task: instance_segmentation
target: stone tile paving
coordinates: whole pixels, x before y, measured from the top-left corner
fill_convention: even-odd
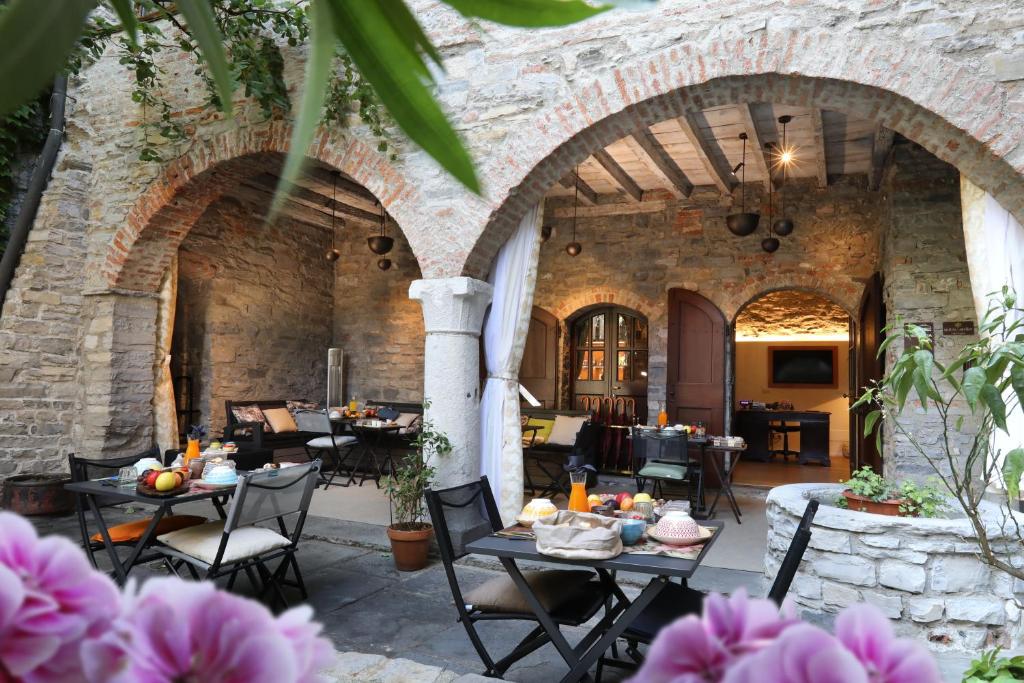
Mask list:
[[[299,556],[310,597],[309,601],[340,654],[327,674],[333,681],[424,681],[469,683],[483,668],[451,606],[451,595],[442,565],[436,561],[420,572],[407,573],[395,571],[382,527],[310,516]],[[690,582],[699,590],[729,592],[743,586],[753,595],[764,595],[767,583],[760,573],[702,567]],[[552,647],[542,648],[517,664],[505,676],[511,681],[557,681],[565,671],[564,664]],[[530,625],[510,621],[482,624],[478,631],[488,648],[502,654],[529,631]],[[467,590],[496,575],[501,566],[487,559],[464,558],[457,567],[461,585]],[[61,533],[78,541],[76,521],[71,517],[33,520],[43,533]],[[622,575],[626,595],[636,594],[645,577]],[[956,680],[965,667],[964,661],[947,662],[948,680]],[[137,571],[140,578],[162,570],[152,565]],[[610,668],[604,678],[608,681],[620,680],[622,674]],[[582,636],[584,629],[567,629],[570,642]],[[249,589],[243,579],[235,587],[243,593]],[[114,512],[112,522],[127,515]]]

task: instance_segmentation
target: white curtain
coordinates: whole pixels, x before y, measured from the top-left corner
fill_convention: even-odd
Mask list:
[[[178,422],[171,369],[171,350],[177,294],[178,266],[177,256],[175,256],[161,286],[159,297],[157,325],[157,339],[154,396],[154,439],[161,452],[179,447]]]
[[[537,275],[543,202],[529,209],[514,233],[497,254],[488,280],[494,289],[492,303],[483,328],[484,349],[487,377],[481,401],[481,474],[487,475],[504,522],[509,525],[522,508],[523,462],[519,405],[519,387],[518,374],[528,330]]]
[[[989,294],[1007,286],[1016,292],[1019,307],[1024,299],[1024,227],[990,195],[961,176],[961,193],[965,244],[973,298],[979,322],[989,305]],[[993,452],[1004,454],[1022,444],[1018,441],[1024,432],[1024,413],[1019,406],[1007,415],[1008,434],[998,430],[993,431]]]

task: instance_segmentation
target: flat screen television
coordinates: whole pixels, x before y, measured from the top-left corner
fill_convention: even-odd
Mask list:
[[[837,369],[838,347],[799,347],[787,346],[785,347],[769,347],[769,386],[776,387],[833,388],[838,386]]]

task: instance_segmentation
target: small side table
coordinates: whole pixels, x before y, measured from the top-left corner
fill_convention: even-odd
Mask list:
[[[746,447],[715,446],[707,442],[703,450],[711,455],[710,460],[712,467],[720,480],[720,486],[706,513],[709,518],[714,514],[718,502],[724,491],[738,525],[742,523],[740,518],[742,514],[731,488],[733,472],[740,459],[741,455]],[[719,468],[718,459],[720,455],[723,464]]]

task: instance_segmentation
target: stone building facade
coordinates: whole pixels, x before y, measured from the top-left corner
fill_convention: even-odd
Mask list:
[[[948,163],[1019,218],[1024,216],[1024,151],[1019,138],[1024,125],[1024,7],[1004,0],[913,2],[858,0],[769,3],[756,0],[725,6],[666,0],[645,11],[610,11],[582,26],[532,31],[476,26],[444,6],[416,0],[417,15],[445,58],[447,70],[437,92],[475,159],[485,192],[477,198],[458,185],[419,150],[401,143],[396,161],[381,156],[366,129],[321,130],[307,154],[346,173],[379,197],[404,234],[410,251],[397,260],[402,277],[424,277],[415,290],[417,302],[432,307],[424,324],[423,392],[434,402],[437,422],[455,438],[452,473],[471,472],[479,450],[476,426],[477,356],[465,352],[455,333],[476,336],[489,297],[485,279],[494,255],[528,208],[584,157],[635,129],[689,111],[750,100],[850,111],[894,130]],[[263,119],[253,102],[239,101],[234,121],[204,109],[203,92],[187,59],[166,64],[168,91],[189,134],[183,142],[162,144],[163,163],[138,161],[140,107],[130,99],[129,75],[110,52],[72,84],[67,138],[0,320],[0,472],[58,469],[69,451],[92,454],[132,452],[151,445],[158,287],[184,239],[214,200],[288,150],[288,122]],[[303,68],[302,50],[284,49],[287,81],[296,84]],[[727,308],[754,296],[766,281],[732,293]],[[706,236],[722,229],[715,211],[698,221]],[[334,342],[359,345],[340,325],[334,316]],[[418,387],[411,378],[394,393],[406,397]],[[662,230],[675,230],[675,217],[666,217]],[[416,303],[397,315],[411,321]]]

